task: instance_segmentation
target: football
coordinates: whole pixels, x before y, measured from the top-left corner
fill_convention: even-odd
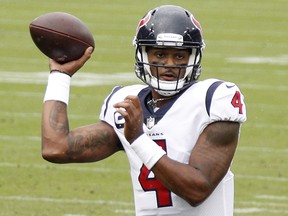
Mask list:
[[[62,64],[74,60],[79,59],[83,55],[85,51],[88,47],[92,46],[94,51],[95,44],[94,39],[92,34],[86,25],[78,18],[70,14],[62,12],[52,12],[50,13],[44,14],[38,17],[31,22],[29,26],[31,36],[33,41],[40,51],[50,58],[53,59]]]

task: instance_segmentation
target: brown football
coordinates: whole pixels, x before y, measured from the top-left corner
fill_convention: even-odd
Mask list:
[[[65,63],[74,60],[79,59],[84,53],[87,48],[91,46],[94,48],[95,44],[94,39],[92,34],[86,25],[78,18],[70,14],[62,12],[52,12],[40,16],[35,19],[30,23],[29,27],[31,36],[35,44],[39,49],[43,53],[50,58],[55,60],[60,63]]]

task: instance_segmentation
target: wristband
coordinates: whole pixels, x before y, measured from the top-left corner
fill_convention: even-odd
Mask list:
[[[52,72],[54,73],[50,73],[48,78],[48,82],[45,95],[44,98],[44,102],[50,100],[54,100],[64,102],[67,106],[69,102],[70,87],[71,77],[68,75],[64,73],[56,72]]]
[[[132,148],[148,169],[151,170],[152,168],[162,156],[166,154],[166,152],[158,145],[145,134],[143,134],[137,138],[131,145]]]
[[[50,69],[50,74],[56,72],[63,73],[71,77],[73,77],[71,75],[64,71],[61,71],[57,69],[52,69],[51,71]]]

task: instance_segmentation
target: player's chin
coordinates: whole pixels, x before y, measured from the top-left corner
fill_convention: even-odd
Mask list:
[[[167,82],[172,81],[177,81],[177,76],[175,75],[170,75],[172,74],[166,75],[168,74],[162,74],[164,75],[160,75],[159,78],[160,80],[165,81],[169,81]]]

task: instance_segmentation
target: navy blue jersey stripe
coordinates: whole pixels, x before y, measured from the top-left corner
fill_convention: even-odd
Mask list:
[[[106,116],[107,108],[108,108],[108,104],[113,94],[115,93],[122,88],[122,86],[118,86],[114,88],[107,99],[105,106],[106,106],[104,113],[104,118]]]
[[[192,84],[185,88],[177,94],[167,103],[163,105],[160,109],[155,112],[154,112],[152,108],[147,105],[147,102],[152,99],[152,97],[151,93],[152,89],[151,87],[147,87],[141,90],[138,95],[139,99],[140,99],[143,112],[144,120],[144,122],[147,126],[147,120],[149,117],[153,117],[155,121],[155,125],[159,122],[173,105],[176,101]]]
[[[206,95],[205,106],[206,104],[206,110],[209,117],[210,115],[210,109],[213,95],[215,91],[218,87],[219,85],[223,83],[223,81],[217,81],[213,83],[208,89]]]

